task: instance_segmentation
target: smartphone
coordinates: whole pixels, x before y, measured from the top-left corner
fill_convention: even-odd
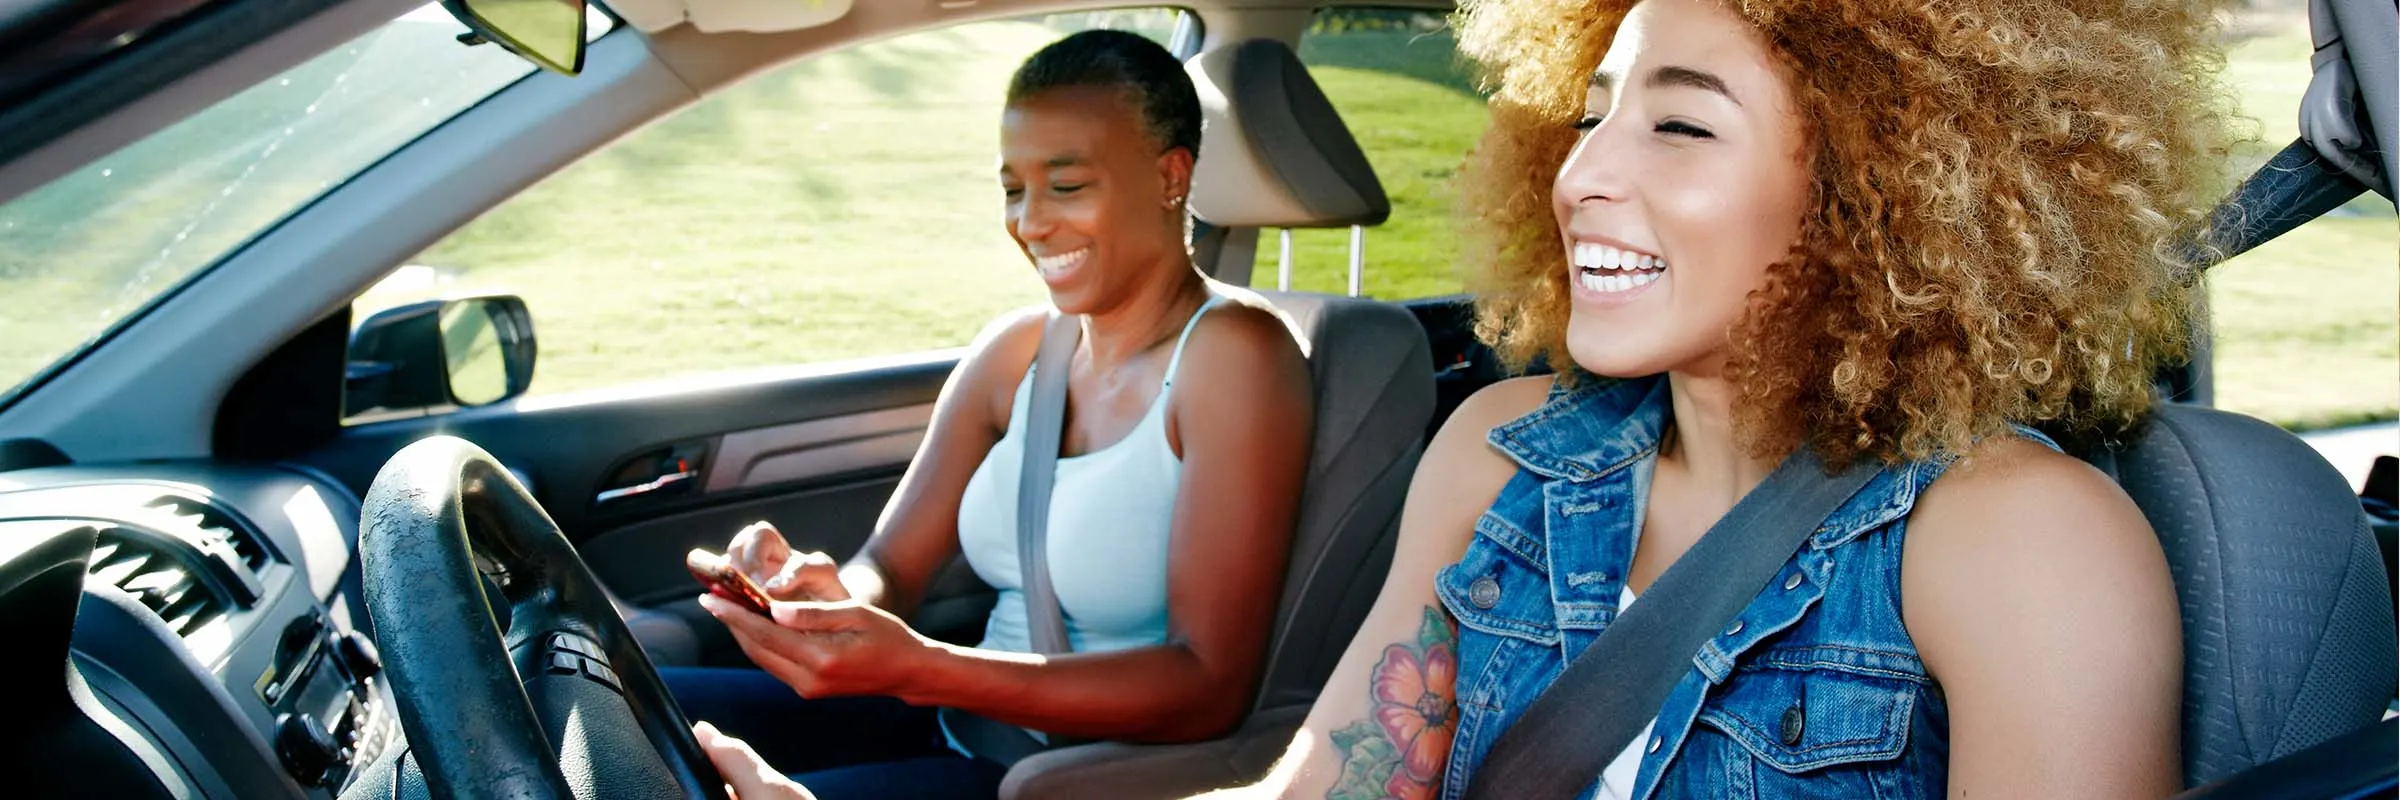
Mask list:
[[[732,566],[724,556],[695,548],[687,554],[686,567],[695,579],[708,588],[711,593],[763,615],[770,615],[770,599],[748,576]]]

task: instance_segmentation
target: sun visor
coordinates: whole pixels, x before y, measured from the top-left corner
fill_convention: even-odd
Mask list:
[[[797,30],[825,25],[846,16],[852,6],[852,0],[611,0],[609,7],[634,26],[645,32],[658,32],[686,22],[703,33],[738,32],[768,33]]]

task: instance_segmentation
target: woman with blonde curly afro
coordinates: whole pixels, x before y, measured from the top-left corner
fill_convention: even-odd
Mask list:
[[[2196,271],[2176,243],[2216,198],[2226,104],[2210,8],[2178,1],[1491,0],[1463,12],[1461,46],[1486,69],[1493,123],[1462,179],[1479,276],[1479,333],[1515,364],[1544,360],[1558,375],[1502,381],[1463,404],[1430,445],[1412,487],[1393,564],[1378,602],[1274,775],[1246,792],[1310,798],[1460,798],[1496,742],[1572,661],[1720,518],[1801,447],[1836,469],[1858,465],[1880,472],[1817,527],[1730,626],[1703,646],[1643,731],[1593,775],[1584,795],[1617,800],[1657,797],[2160,797],[2178,790],[2182,644],[2170,570],[2143,515],[2117,487],[2035,428],[2073,440],[2103,440],[2141,424],[2157,367],[2182,355]]]

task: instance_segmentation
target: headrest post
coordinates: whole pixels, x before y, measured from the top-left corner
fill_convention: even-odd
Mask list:
[[[1290,291],[1292,286],[1293,254],[1293,242],[1292,233],[1289,228],[1279,228],[1279,248],[1278,291]]]
[[[1352,297],[1360,297],[1363,293],[1363,267],[1364,225],[1353,224],[1350,228],[1348,274],[1348,294]]]

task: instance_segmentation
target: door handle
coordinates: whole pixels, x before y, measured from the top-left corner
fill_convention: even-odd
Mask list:
[[[709,446],[706,441],[688,441],[634,456],[618,463],[608,474],[594,500],[595,507],[615,507],[640,502],[644,503],[695,494],[701,483],[699,479],[706,470],[705,464]]]
[[[686,470],[662,475],[652,480],[642,483],[603,491],[597,495],[595,503],[605,503],[626,498],[635,497],[670,488],[699,476],[698,470]]]

